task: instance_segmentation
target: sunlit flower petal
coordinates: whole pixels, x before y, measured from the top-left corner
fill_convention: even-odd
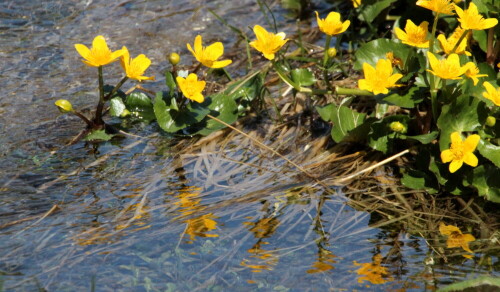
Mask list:
[[[155,78],[154,76],[150,77],[144,76],[143,75],[145,71],[151,64],[151,60],[149,59],[143,54],[138,55],[136,58],[132,59],[130,56],[128,49],[125,46],[122,48],[123,54],[120,59],[122,67],[125,72],[127,77],[133,79],[140,81],[147,80],[154,80]]]
[[[255,34],[257,39],[249,43],[255,49],[263,54],[266,59],[273,60],[275,57],[275,53],[279,51],[281,48],[287,41],[285,33],[282,32],[275,34],[267,31],[262,27],[258,25],[255,25],[253,30]]]
[[[77,51],[84,59],[82,62],[89,66],[98,67],[106,65],[118,59],[124,53],[121,49],[114,52],[111,51],[108,47],[104,37],[100,35],[95,37],[92,43],[92,48],[90,49],[82,44],[75,44],[75,48]]]
[[[416,5],[433,11],[439,13],[451,15],[453,14],[453,4],[448,0],[417,0]]]
[[[362,3],[362,0],[351,0],[353,4],[354,9],[355,8],[359,7]]]
[[[483,84],[484,88],[485,86],[486,92],[483,92],[483,97],[484,97],[492,101],[495,105],[500,106],[500,88],[495,89],[495,88],[493,85],[488,82],[484,82]]]
[[[459,132],[454,132],[450,135],[451,141],[451,145],[450,149],[445,150],[441,152],[441,159],[443,163],[451,162],[449,168],[450,174],[455,172],[462,167],[463,163],[465,163],[475,168],[478,164],[478,158],[473,154],[480,140],[480,136],[476,134],[470,135],[464,142],[462,139]]]
[[[449,55],[462,35],[465,30],[459,27],[447,38],[446,38],[444,34],[440,34],[437,38],[439,42],[441,48],[444,52],[445,54]],[[455,49],[455,54],[461,55],[466,54],[464,55],[470,56],[471,54],[470,52],[466,51],[468,41],[470,34],[470,32],[466,37],[462,39],[459,46]]]
[[[186,79],[180,76],[177,76],[176,80],[181,91],[188,99],[201,103],[204,101],[204,96],[201,94],[206,84],[206,81],[198,81],[196,74],[190,73]]]
[[[459,6],[455,5],[455,10],[458,16],[458,20],[461,24],[461,28],[468,30],[482,30],[490,28],[495,26],[499,23],[497,19],[493,18],[484,19],[482,15],[478,11],[477,6],[472,2],[471,2],[468,9],[462,10]]]
[[[222,42],[217,42],[212,44],[205,48],[203,47],[202,43],[202,39],[201,35],[196,35],[194,43],[194,51],[190,44],[187,44],[187,49],[191,52],[198,62],[202,63],[205,66],[211,68],[222,68],[232,63],[232,60],[225,60],[217,61],[217,59],[221,57],[224,52],[224,48]]]
[[[463,75],[468,68],[468,66],[461,66],[459,57],[457,54],[453,54],[449,55],[446,59],[442,60],[438,60],[436,56],[430,52],[427,52],[428,56],[430,65],[432,70],[426,69],[431,73],[443,79],[462,79],[461,75]]]
[[[365,79],[360,79],[358,82],[358,87],[361,89],[373,92],[375,94],[379,94],[381,93],[386,94],[390,91],[387,88],[401,86],[395,83],[404,75],[400,74],[393,74],[392,62],[386,59],[381,59],[377,61],[376,68],[374,68],[367,63],[363,63],[363,68]]]
[[[324,33],[331,36],[336,35],[342,33],[346,31],[350,24],[350,23],[349,19],[342,23],[341,19],[340,14],[336,12],[330,12],[325,19],[323,19],[319,18],[319,14],[316,10],[316,16],[319,29]]]
[[[428,21],[423,21],[418,27],[408,18],[405,28],[405,32],[399,28],[395,28],[395,33],[398,38],[402,41],[402,43],[406,44],[420,48],[429,48],[429,39],[427,38],[428,32]]]

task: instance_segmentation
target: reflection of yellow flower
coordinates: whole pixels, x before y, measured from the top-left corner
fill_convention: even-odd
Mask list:
[[[393,280],[393,278],[389,277],[389,273],[386,268],[381,266],[382,255],[378,254],[373,257],[373,263],[357,263],[355,260],[353,265],[362,266],[356,271],[358,275],[362,275],[363,276],[358,278],[358,283],[362,283],[364,281],[368,281],[374,284],[382,284]]]
[[[473,153],[479,142],[480,136],[476,134],[471,135],[467,137],[464,142],[461,137],[459,132],[453,132],[451,135],[451,147],[441,152],[441,159],[443,163],[451,162],[449,168],[450,173],[454,173],[465,163],[475,168],[478,164],[478,159]]]
[[[197,61],[198,61],[207,67],[214,68],[222,68],[232,63],[232,60],[226,60],[216,61],[224,54],[224,48],[222,42],[217,42],[210,45],[206,48],[202,46],[202,39],[201,35],[197,35],[194,42],[194,51],[190,44],[187,45],[188,50],[193,54]]]
[[[92,48],[90,49],[86,46],[82,44],[75,44],[75,47],[78,52],[85,60],[82,60],[82,62],[89,66],[95,67],[99,67],[110,63],[118,59],[124,53],[121,49],[114,52],[112,52],[108,47],[104,37],[100,35],[95,37],[92,44]]]
[[[427,53],[430,65],[432,70],[426,69],[431,73],[443,79],[462,79],[461,75],[463,75],[468,68],[467,66],[461,66],[460,63],[459,56],[456,54],[450,54],[447,58],[439,61],[433,53],[429,52]]]
[[[216,234],[211,234],[207,233],[217,228],[217,222],[215,221],[216,217],[212,213],[208,213],[203,215],[192,218],[187,219],[184,221],[187,225],[185,233],[189,235],[191,242],[195,240],[196,236],[201,237],[216,237],[220,236]]]
[[[125,46],[122,48],[123,54],[120,59],[122,67],[125,72],[127,77],[133,79],[140,81],[147,80],[154,80],[155,78],[154,76],[150,77],[143,76],[144,72],[151,64],[151,60],[143,54],[138,55],[136,58],[132,59],[130,56],[128,49]]]
[[[464,31],[465,30],[459,27],[447,38],[446,38],[444,34],[440,34],[437,38],[440,44],[441,49],[445,52],[444,53],[449,55],[453,49],[460,38]],[[460,44],[456,49],[454,53],[461,55],[466,54],[464,55],[470,56],[471,54],[470,52],[466,51],[468,39],[468,36],[464,38],[463,39]]]
[[[320,248],[318,252],[318,257],[317,261],[312,264],[312,268],[306,271],[306,272],[310,274],[317,273],[325,272],[336,268],[332,265],[338,262],[336,260],[337,257],[328,250],[324,249],[325,248]]]
[[[279,260],[279,255],[273,251],[263,249],[260,245],[268,244],[268,242],[263,241],[259,240],[251,249],[247,250],[251,255],[248,259],[243,259],[240,263],[240,265],[249,268],[253,270],[251,271],[255,273],[259,273],[265,270],[273,270],[273,267],[276,266]]]
[[[462,10],[459,6],[455,5],[455,10],[458,16],[458,20],[461,24],[461,28],[468,30],[482,30],[487,29],[493,27],[498,23],[498,19],[492,18],[484,19],[482,15],[478,13],[477,6],[472,2],[471,2],[468,9]]]
[[[317,21],[320,31],[321,31],[326,34],[331,36],[339,34],[345,32],[349,26],[351,21],[347,20],[344,22],[341,21],[340,14],[336,12],[330,12],[325,19],[320,19],[317,11],[315,11],[317,19]]]
[[[418,0],[415,5],[431,10],[435,12],[444,14],[453,15],[453,4],[448,0]]]
[[[471,62],[468,62],[466,65],[468,68],[466,72],[465,71],[465,76],[473,80],[474,86],[479,82],[478,78],[489,76],[486,74],[479,74],[480,72],[478,68],[475,63]]]
[[[408,18],[404,31],[397,27],[395,29],[395,33],[398,38],[402,41],[402,43],[406,44],[420,48],[429,48],[429,41],[427,37],[428,33],[428,21],[423,21],[418,27]]]
[[[447,247],[450,248],[460,247],[466,251],[472,253],[474,252],[469,248],[469,243],[475,240],[474,236],[470,234],[463,234],[458,227],[451,225],[446,225],[441,221],[439,228],[440,233],[443,235],[448,236],[447,241]]]
[[[275,57],[275,53],[287,42],[286,34],[282,32],[275,34],[267,31],[262,27],[258,25],[255,25],[253,30],[255,34],[257,39],[248,44],[263,54],[266,59],[273,60]]]
[[[198,81],[196,74],[190,73],[186,79],[180,76],[176,76],[176,80],[181,91],[188,99],[201,103],[204,101],[204,97],[202,93],[205,87],[206,83],[205,81]]]
[[[362,0],[351,0],[353,4],[354,9],[355,8],[359,7],[362,3]]]
[[[495,89],[495,87],[488,82],[484,82],[483,84],[484,88],[485,86],[486,92],[483,92],[483,97],[484,97],[492,101],[495,105],[500,106],[500,88]]]
[[[370,91],[375,94],[379,94],[381,93],[386,94],[390,91],[387,89],[391,87],[400,86],[395,82],[403,76],[402,74],[393,74],[393,69],[391,61],[385,59],[381,59],[377,61],[376,68],[374,68],[367,63],[363,63],[363,71],[366,79],[360,79],[358,82],[358,87],[361,89]]]

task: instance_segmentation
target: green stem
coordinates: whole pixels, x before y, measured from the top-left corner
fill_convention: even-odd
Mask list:
[[[228,79],[229,81],[233,81],[232,77],[231,76],[228,71],[224,68],[221,68]]]
[[[301,89],[301,87],[294,82],[283,72],[281,70],[277,65],[275,61],[273,60],[272,59],[272,64],[278,75],[282,80],[290,86],[294,88],[295,90],[300,91]]]
[[[333,94],[344,95],[368,96],[373,96],[373,93],[372,93],[368,91],[359,89],[351,88],[344,88],[336,86],[333,90],[317,89],[313,89],[302,87],[298,90],[299,92],[312,94],[315,95]]]
[[[72,113],[77,116],[81,119],[91,128],[93,128],[94,124],[85,116],[81,113],[76,111],[73,111]]]
[[[323,67],[323,78],[325,83],[327,87],[329,87],[328,76],[328,70],[327,66],[329,57],[328,52],[328,51],[330,47],[331,38],[333,38],[329,35],[327,35],[326,38],[326,40],[324,48]]]
[[[437,91],[436,86],[435,77],[432,73],[428,73],[430,85],[431,102],[432,112],[433,118],[435,122],[437,121],[438,109]],[[433,54],[434,48],[435,34],[436,32],[438,19],[440,14],[436,12],[431,32],[431,38],[429,44],[429,52]],[[427,57],[427,66],[429,69],[429,61]]]
[[[104,125],[104,123],[102,119],[102,114],[105,102],[104,95],[103,71],[102,66],[99,66],[98,69],[99,92],[99,102],[96,109],[94,121],[95,125],[99,127]]]
[[[429,50],[432,54],[434,51],[435,34],[437,29],[437,24],[439,16],[439,12],[438,14],[437,11],[434,19],[432,28],[431,33],[431,38],[429,44]]]
[[[455,53],[456,49],[458,48],[460,44],[466,36],[470,30],[464,30],[464,31],[461,36],[457,42],[454,46],[450,53],[451,54]]]
[[[128,77],[126,76],[124,77],[123,77],[121,81],[115,86],[111,92],[106,95],[104,99],[107,100],[109,100],[121,87],[128,79]]]

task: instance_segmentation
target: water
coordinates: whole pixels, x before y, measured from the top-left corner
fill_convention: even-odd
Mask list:
[[[163,90],[163,71],[168,66],[164,55],[172,51],[181,52],[184,65],[193,62],[184,44],[193,42],[195,34],[202,34],[206,44],[220,39],[234,59],[238,59],[238,41],[233,33],[218,22],[205,8],[210,8],[241,29],[266,22],[254,1],[29,1],[0,2],[0,72],[2,79],[0,94],[0,286],[6,291],[31,291],[44,288],[50,291],[121,291],[234,291],[263,290],[290,291],[353,289],[386,290],[390,289],[429,290],[466,278],[487,274],[498,275],[498,260],[495,254],[489,255],[490,265],[478,261],[486,256],[478,253],[475,260],[464,259],[459,250],[445,262],[430,263],[433,253],[428,246],[428,240],[395,227],[372,228],[377,222],[373,214],[353,208],[340,187],[330,194],[322,187],[312,184],[276,157],[272,157],[236,134],[226,145],[212,141],[189,152],[189,141],[179,146],[159,132],[155,125],[133,124],[127,131],[147,138],[128,138],[100,144],[98,148],[80,142],[72,146],[64,147],[83,127],[79,119],[59,114],[53,103],[60,98],[70,99],[75,107],[91,109],[96,103],[96,78],[94,70],[82,64],[74,48],[75,43],[90,44],[95,35],[104,34],[112,50],[126,45],[133,56],[144,52],[154,63],[148,71],[158,79],[144,86],[154,90]],[[378,285],[372,276],[358,274],[361,268],[370,264],[384,273]],[[295,21],[285,16],[287,12],[278,6],[272,8],[290,34]],[[118,82],[120,69],[114,65],[105,68],[108,83]],[[304,157],[302,151],[288,155],[297,161]]]

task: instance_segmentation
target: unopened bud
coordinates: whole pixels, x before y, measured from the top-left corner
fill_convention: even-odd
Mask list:
[[[400,133],[406,133],[407,129],[406,129],[405,125],[397,121],[390,123],[390,129],[395,132]]]
[[[496,122],[496,118],[492,116],[488,116],[486,120],[486,125],[490,127],[491,127],[495,126]]]
[[[334,48],[329,48],[327,52],[328,56],[331,58],[335,57],[337,54],[337,50]]]
[[[120,117],[121,117],[123,118],[128,116],[131,115],[130,111],[128,109],[124,109],[120,115]]]
[[[63,99],[60,99],[56,101],[55,104],[58,108],[61,113],[65,113],[74,112],[74,110],[71,103],[67,100]]]
[[[179,54],[175,53],[171,53],[168,58],[169,62],[174,66],[178,64],[180,62],[180,58]]]

